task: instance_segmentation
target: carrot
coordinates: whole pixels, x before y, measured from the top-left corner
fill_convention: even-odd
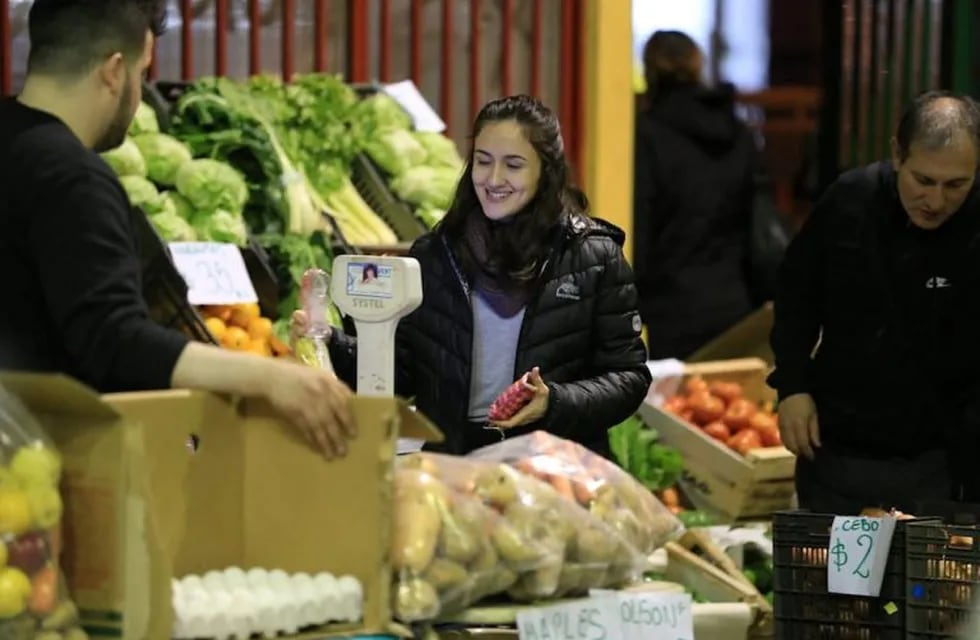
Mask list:
[[[589,487],[587,478],[579,478],[572,482],[572,486],[575,494],[576,501],[583,506],[590,506],[594,498],[594,492]]]
[[[676,488],[670,487],[662,491],[661,500],[666,507],[678,507],[680,504],[679,494]]]
[[[575,493],[572,487],[571,481],[567,477],[560,475],[552,475],[550,478],[551,482],[550,483],[559,494],[573,501],[576,501]]]
[[[685,510],[682,507],[678,506],[674,505],[676,506],[669,506],[668,509],[673,515],[677,515]]]

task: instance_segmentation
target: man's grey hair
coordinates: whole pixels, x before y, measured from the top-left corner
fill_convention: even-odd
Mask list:
[[[952,144],[957,134],[964,133],[975,143],[980,157],[980,106],[971,97],[937,91],[925,93],[917,97],[903,114],[896,132],[899,161],[907,160],[912,143],[931,151],[947,148]]]

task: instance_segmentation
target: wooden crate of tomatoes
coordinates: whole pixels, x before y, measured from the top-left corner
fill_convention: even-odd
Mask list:
[[[676,448],[685,460],[681,486],[697,508],[708,510],[727,521],[763,517],[792,506],[794,491],[795,458],[780,442],[773,406],[774,393],[765,383],[767,365],[761,359],[745,359],[688,364],[676,392],[658,403],[651,397],[641,408],[640,414],[644,421],[659,432],[664,443]]]

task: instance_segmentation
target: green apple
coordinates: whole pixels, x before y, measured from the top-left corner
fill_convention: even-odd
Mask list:
[[[49,447],[32,445],[18,450],[15,454],[9,466],[11,473],[24,484],[53,486],[57,485],[61,474],[61,460],[59,455]]]

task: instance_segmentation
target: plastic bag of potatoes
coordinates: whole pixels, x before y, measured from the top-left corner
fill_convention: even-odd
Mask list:
[[[644,559],[626,544],[610,527],[559,494],[550,486],[507,465],[442,455],[421,453],[399,459],[401,470],[412,469],[439,480],[464,499],[475,500],[492,515],[485,538],[489,543],[486,553],[499,558],[499,566],[509,571],[510,585],[503,580],[487,589],[473,590],[465,605],[474,603],[486,596],[505,591],[515,601],[530,601],[586,592],[591,588],[608,584],[609,570],[618,561],[640,569]]]
[[[648,490],[620,467],[580,445],[542,431],[539,431],[476,450],[468,458],[508,464],[525,474],[547,483],[559,494],[583,508],[616,531],[631,548],[646,556],[684,532],[683,524]],[[611,575],[611,583],[628,582],[636,568],[628,562],[621,563]]]
[[[477,499],[451,489],[438,474],[412,464],[399,464],[395,471],[394,518],[390,551],[393,569],[393,608],[396,618],[407,623],[431,620],[439,615],[461,610],[482,597],[505,590],[517,580],[516,567],[525,568],[525,563],[545,553],[532,547],[523,555],[525,540],[509,539],[502,549],[513,561],[502,561],[499,545],[494,544],[494,533],[501,530],[500,517]]]

